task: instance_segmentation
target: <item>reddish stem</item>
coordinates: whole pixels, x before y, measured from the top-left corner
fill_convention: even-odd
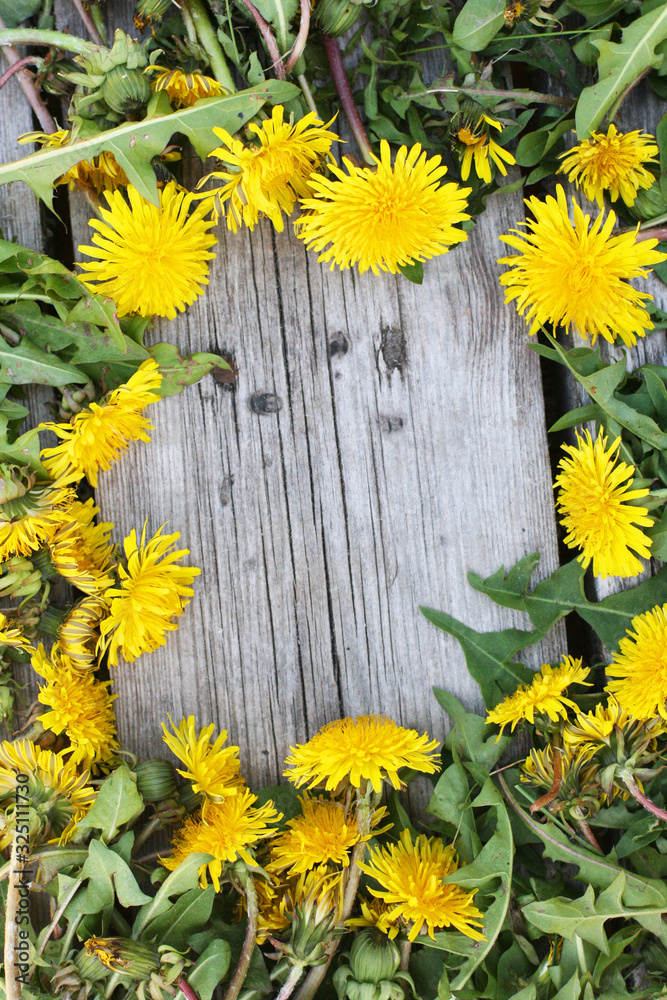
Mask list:
[[[659,226],[651,228],[651,227],[644,230],[640,228],[636,236],[636,240],[638,241],[650,239],[657,239],[660,241],[667,239],[667,226]],[[625,232],[632,231],[631,229],[625,229],[618,232]]]
[[[177,981],[177,986],[188,1000],[200,1000],[194,989],[190,985],[185,977],[181,976]]]
[[[33,56],[27,56],[20,59],[16,62],[10,65],[8,69],[3,72],[0,76],[0,90],[14,74],[20,71],[29,65],[33,65],[37,66],[42,64],[43,60],[39,57]]]
[[[663,821],[667,822],[667,812],[656,805],[646,796],[641,791],[632,778],[627,777],[623,780],[631,795],[648,811]]]
[[[559,791],[562,779],[562,768],[561,753],[558,747],[553,747],[553,753],[554,775],[551,787],[547,793],[532,803],[529,810],[531,815],[538,810],[550,804],[556,797]]]
[[[332,78],[344,112],[357,142],[366,162],[374,166],[377,162],[372,153],[370,143],[356,106],[343,64],[340,48],[336,39],[323,35],[322,40],[332,74]]]
[[[596,851],[602,853],[601,848],[587,821],[583,819],[578,819],[577,823],[581,831],[588,842]]]
[[[250,0],[240,0],[254,19],[267,47],[277,78],[282,80],[286,79],[286,70],[275,38],[268,23]]]
[[[300,0],[300,6],[301,10],[299,30],[293,46],[292,51],[285,65],[285,70],[288,74],[293,68],[300,57],[306,44],[308,38],[310,23],[310,0]]]
[[[92,41],[101,47],[104,47],[104,42],[92,18],[84,6],[81,0],[70,0],[76,9]]]
[[[39,95],[38,89],[33,78],[23,67],[18,73],[17,79],[42,128],[47,134],[51,134],[57,130],[56,124]],[[11,68],[22,58],[14,45],[3,45],[2,51]],[[6,30],[6,25],[0,16],[0,30]]]

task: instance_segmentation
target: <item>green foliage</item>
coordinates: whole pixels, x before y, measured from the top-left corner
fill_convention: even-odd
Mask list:
[[[124,824],[130,823],[140,815],[144,807],[143,799],[137,789],[135,776],[126,766],[121,765],[104,780],[92,807],[79,823],[79,829],[95,829],[100,831],[100,836],[107,842],[113,839]]]
[[[456,18],[452,33],[452,39],[455,44],[468,51],[475,52],[483,50],[496,36],[505,24],[504,14],[505,6],[504,0],[467,0],[463,8]]]
[[[215,125],[234,133],[254,116],[267,102],[273,104],[288,101],[296,92],[296,87],[289,83],[273,80],[237,94],[209,99],[190,108],[168,114],[158,113],[163,107],[158,93],[149,103],[146,118],[140,122],[130,122],[82,139],[70,146],[41,150],[21,160],[0,166],[0,184],[22,180],[50,207],[52,203],[54,182],[71,167],[104,151],[111,152],[139,193],[153,204],[158,204],[158,190],[152,159],[161,154],[176,132],[187,137],[202,160],[220,143],[212,130]]]

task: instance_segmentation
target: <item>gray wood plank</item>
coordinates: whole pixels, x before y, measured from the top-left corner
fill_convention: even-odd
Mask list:
[[[496,277],[496,234],[514,222],[521,202],[513,197],[493,203],[467,246],[430,266],[421,289],[403,280],[327,272],[288,233],[276,237],[268,226],[222,239],[208,294],[183,318],[159,330],[185,350],[214,349],[232,353],[240,373],[233,393],[221,388],[212,378],[154,407],[154,443],[136,448],[122,465],[101,479],[98,494],[105,512],[126,532],[149,513],[151,530],[168,518],[170,528],[180,530],[202,572],[194,599],[166,648],[115,670],[122,739],[148,753],[160,750],[158,720],[194,711],[200,722],[217,721],[239,742],[251,781],[276,781],[288,745],[313,733],[322,723],[343,714],[384,711],[405,724],[444,735],[444,718],[429,689],[436,683],[456,692],[469,706],[480,704],[457,644],[428,624],[417,611],[420,603],[444,609],[481,630],[522,623],[522,617],[497,608],[466,586],[468,568],[486,574],[538,548],[544,552],[543,573],[555,568],[557,558],[539,367],[513,310],[504,308]],[[279,411],[259,414],[252,409],[261,394],[271,393]],[[559,657],[562,632],[542,652],[546,658]]]

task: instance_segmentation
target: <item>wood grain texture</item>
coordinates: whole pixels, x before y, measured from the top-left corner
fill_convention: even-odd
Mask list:
[[[441,608],[482,630],[524,622],[466,587],[466,570],[487,574],[537,548],[544,552],[543,573],[556,567],[556,548],[539,367],[513,310],[504,308],[496,276],[496,234],[514,222],[521,202],[513,197],[493,202],[466,247],[429,265],[421,289],[402,279],[327,272],[287,233],[278,237],[266,223],[253,234],[223,235],[208,294],[181,320],[161,327],[160,336],[178,341],[182,351],[214,349],[234,356],[240,375],[232,393],[211,378],[151,409],[156,428],[151,445],[136,448],[122,466],[102,478],[97,497],[124,533],[149,514],[152,531],[167,518],[203,569],[195,597],[165,649],[115,671],[122,739],[145,753],[160,752],[158,720],[193,712],[201,723],[216,721],[239,741],[250,781],[277,781],[287,747],[343,713],[385,712],[405,724],[443,736],[446,722],[431,693],[432,684],[446,686],[472,707],[480,703],[457,644],[428,624],[418,611],[419,603]],[[542,653],[556,659],[562,650],[557,636]]]
[[[209,349],[233,358],[240,372],[233,388],[209,378],[150,409],[155,428],[151,445],[138,445],[116,469],[101,477],[97,496],[106,519],[115,520],[117,540],[148,518],[150,532],[167,520],[202,570],[192,602],[164,648],[114,672],[122,742],[144,756],[164,754],[159,721],[194,712],[199,724],[217,722],[240,745],[245,774],[252,783],[278,781],[288,746],[313,734],[322,723],[348,713],[381,712],[442,738],[447,723],[430,690],[433,683],[450,689],[470,707],[480,707],[478,690],[468,674],[458,644],[425,621],[419,603],[448,611],[479,630],[529,624],[525,617],[498,607],[466,586],[466,570],[487,574],[538,548],[543,552],[542,577],[558,564],[539,360],[527,348],[526,328],[512,307],[504,307],[497,279],[498,234],[517,222],[523,211],[519,195],[493,199],[467,245],[428,265],[423,287],[400,279],[327,271],[288,231],[277,235],[268,222],[235,237],[223,231],[207,294],[174,323],[162,323],[152,338],[175,341],[183,353]],[[561,629],[526,658],[534,666],[565,651]],[[88,241],[85,202],[71,198],[73,245]],[[67,11],[65,0],[56,0],[56,15]]]

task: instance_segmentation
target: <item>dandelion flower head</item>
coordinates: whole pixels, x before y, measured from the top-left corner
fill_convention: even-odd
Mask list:
[[[34,669],[47,683],[39,688],[38,701],[49,710],[36,717],[46,729],[67,736],[71,745],[62,754],[70,756],[72,762],[87,768],[110,760],[119,748],[117,737],[113,702],[119,696],[108,692],[112,681],[100,681],[90,672],[83,674],[62,661],[56,663],[45,655],[44,649],[41,645],[32,660]]]
[[[48,543],[49,554],[57,572],[83,593],[93,596],[98,595],[110,586],[113,581],[111,570],[115,555],[115,546],[108,540],[114,524],[109,522],[94,522],[100,511],[91,497],[84,503],[76,501],[69,507],[62,523]],[[71,452],[66,456],[69,464],[60,466],[73,472],[73,467],[70,463]],[[60,455],[66,455],[67,447],[61,445]],[[76,471],[77,477],[80,470],[79,466]]]
[[[571,684],[584,684],[590,669],[582,667],[582,659],[564,655],[559,666],[553,667],[549,664],[543,664],[540,670],[534,676],[530,685],[520,685],[514,693],[504,698],[495,708],[488,712],[486,722],[501,725],[501,734],[508,724],[513,732],[518,723],[525,720],[534,725],[536,715],[546,715],[553,723],[567,716],[567,706],[576,708],[576,704],[565,696],[565,692]]]
[[[479,929],[482,925],[482,914],[473,903],[476,890],[469,892],[454,884],[444,884],[442,880],[458,869],[458,860],[453,846],[444,844],[442,840],[419,835],[414,843],[409,830],[402,830],[399,842],[371,851],[367,863],[360,863],[360,869],[381,886],[377,890],[371,882],[369,890],[373,896],[386,902],[391,907],[386,919],[391,922],[400,918],[410,926],[408,937],[411,942],[424,930],[433,938],[435,930],[452,927],[476,941],[485,940],[484,935]]]
[[[302,200],[303,215],[295,222],[297,234],[309,248],[319,254],[318,260],[346,269],[358,263],[360,274],[370,269],[377,276],[381,270],[396,273],[401,267],[446,253],[451,246],[467,239],[467,234],[456,225],[471,218],[465,211],[470,188],[461,188],[454,182],[439,184],[447,171],[439,156],[429,157],[417,143],[408,151],[406,146],[400,147],[392,167],[389,143],[383,140],[376,168],[355,166],[348,158],[342,158],[346,171],[333,164],[328,167],[333,177],[315,173],[310,179],[312,195]]]
[[[147,317],[155,315],[172,319],[200,296],[208,282],[209,263],[216,255],[209,250],[217,240],[209,231],[215,222],[208,217],[210,201],[194,206],[195,196],[179,188],[176,182],[170,181],[159,193],[159,206],[151,205],[131,184],[127,189],[127,198],[119,191],[105,193],[108,208],[100,207],[102,220],[92,219],[89,224],[95,231],[93,246],[82,246],[78,249],[93,260],[80,263],[84,273],[80,279],[90,290],[111,297],[116,305],[119,316],[134,314]]]
[[[179,68],[171,69],[156,64],[148,67],[144,72],[157,74],[151,82],[154,92],[166,91],[172,106],[176,109],[192,107],[199,99],[216,97],[223,94],[222,85],[212,78],[198,71],[186,72]]]
[[[71,608],[58,628],[57,635],[57,643],[52,647],[51,654],[53,660],[55,649],[65,665],[79,673],[94,671],[99,666],[97,648],[99,641],[99,631],[100,623],[108,614],[108,604],[102,596],[86,596]]]
[[[85,475],[93,487],[97,487],[97,475],[100,470],[106,471],[128,450],[130,443],[140,440],[146,442],[150,441],[147,431],[153,427],[143,413],[146,406],[161,399],[158,392],[163,379],[155,359],[146,359],[126,383],[113,390],[106,401],[100,404],[96,403],[74,415],[70,423],[44,423],[42,429],[53,431],[60,440],[58,445],[43,450],[42,457],[46,470],[53,476],[61,476],[68,481],[77,481]],[[77,513],[83,514],[77,507]]]
[[[644,569],[632,550],[644,558],[650,557],[651,539],[642,531],[642,527],[650,527],[653,523],[646,508],[632,505],[628,502],[648,495],[649,489],[631,489],[635,468],[618,459],[619,437],[607,448],[608,440],[602,427],[594,443],[588,430],[582,437],[577,435],[577,445],[562,445],[568,456],[561,459],[555,485],[558,489],[557,504],[562,524],[568,533],[564,540],[568,547],[582,549],[578,559],[585,568],[592,562],[594,576],[635,576]]]
[[[335,790],[344,781],[357,788],[368,782],[377,794],[381,790],[383,781],[389,781],[395,789],[402,787],[398,772],[403,766],[431,774],[438,770],[437,741],[402,727],[389,719],[378,716],[360,716],[355,718],[346,718],[327,724],[308,743],[294,747],[286,760],[288,768],[284,773],[298,788],[307,785],[310,789],[323,782],[327,791]]]
[[[506,177],[507,171],[506,164],[511,165],[515,163],[515,157],[491,138],[490,128],[502,133],[502,126],[500,122],[482,113],[476,121],[465,118],[454,126],[453,137],[461,159],[461,177],[464,182],[468,180],[473,164],[478,178],[488,184],[492,181],[491,161],[495,164],[501,174]]]
[[[47,839],[64,843],[71,839],[76,825],[90,809],[96,799],[96,790],[89,784],[90,776],[88,771],[79,771],[76,764],[61,753],[44,750],[27,738],[13,742],[0,742],[0,809],[5,809],[5,828],[0,830],[0,849],[4,849],[12,842],[17,779],[19,773],[28,775],[31,841]]]
[[[328,129],[334,119],[325,125],[312,111],[293,125],[283,121],[283,107],[277,104],[273,109],[271,118],[258,125],[250,123],[249,128],[260,142],[246,145],[220,127],[213,130],[223,144],[208,155],[218,158],[227,169],[215,171],[208,176],[227,182],[215,191],[216,201],[224,204],[228,201],[227,228],[235,233],[242,223],[252,230],[262,214],[267,216],[279,232],[284,229],[283,214],[290,215],[298,198],[306,197],[311,191],[309,178],[320,162],[329,152],[332,142],[338,139],[338,135]]]
[[[120,581],[119,586],[110,588],[104,594],[110,605],[109,615],[101,624],[100,648],[108,651],[111,665],[117,665],[120,652],[128,662],[133,662],[141,653],[153,651],[166,643],[166,632],[178,629],[174,618],[180,616],[193,593],[191,586],[194,579],[201,572],[198,568],[179,565],[179,560],[190,554],[188,549],[172,549],[180,534],[161,535],[162,526],[150,539],[146,539],[146,523],[139,543],[134,529],[124,541],[126,567],[120,563],[118,570]]]
[[[375,831],[361,837],[354,815],[348,815],[342,802],[306,796],[300,799],[303,813],[287,822],[288,829],[277,838],[272,847],[271,860],[267,869],[274,872],[288,870],[287,875],[296,875],[322,865],[330,865],[336,867],[348,867],[351,850],[357,842],[369,840]],[[372,825],[376,826],[381,816],[376,816]]]
[[[203,862],[199,869],[200,883],[205,888],[209,876],[217,892],[220,892],[220,881],[225,867],[240,859],[251,865],[257,864],[250,851],[263,840],[275,836],[276,825],[282,817],[270,801],[259,807],[255,805],[258,798],[247,789],[216,804],[210,804],[203,818],[189,817],[174,838],[172,855],[161,861],[169,870],[173,870],[192,853],[208,854],[212,860]]]
[[[211,738],[215,728],[214,723],[204,727],[197,734],[194,716],[190,715],[176,727],[168,715],[169,721],[174,731],[170,733],[164,723],[162,723],[164,741],[174,754],[185,766],[185,770],[178,769],[178,773],[190,781],[195,793],[203,793],[208,801],[217,802],[242,790],[245,784],[240,774],[239,748],[235,746],[223,747],[228,733],[223,729],[212,743]]]
[[[556,173],[567,173],[569,182],[575,182],[589,201],[597,201],[599,209],[603,209],[603,195],[606,191],[613,203],[621,198],[626,205],[632,206],[640,189],[649,189],[656,178],[644,165],[655,163],[659,151],[653,136],[637,130],[629,133],[620,133],[612,122],[606,133],[593,133],[590,138],[581,141],[571,149],[560,155],[563,162]]]
[[[544,202],[533,196],[525,201],[533,217],[526,222],[527,232],[516,230],[499,238],[520,253],[498,259],[510,269],[500,276],[500,284],[506,288],[505,302],[515,301],[519,315],[526,315],[531,336],[547,323],[576,328],[581,336],[595,344],[598,335],[612,343],[619,337],[626,346],[632,346],[654,326],[643,303],[653,296],[634,289],[628,280],[648,275],[651,265],[667,259],[667,255],[653,250],[658,241],[653,239],[636,242],[636,232],[611,235],[617,217],[611,211],[605,220],[602,212],[591,225],[589,218],[573,200],[574,222],[570,221],[566,196],[562,186],[558,185],[556,198],[549,195]]]
[[[619,643],[619,650],[613,654],[613,663],[605,668],[610,679],[606,689],[617,699],[623,710],[639,720],[649,720],[658,715],[667,721],[667,603],[633,618],[629,630]]]
[[[39,549],[52,538],[58,529],[67,518],[67,514],[75,499],[74,490],[59,479],[54,482],[36,482],[36,474],[0,463],[0,562],[15,556],[27,556]]]

